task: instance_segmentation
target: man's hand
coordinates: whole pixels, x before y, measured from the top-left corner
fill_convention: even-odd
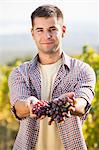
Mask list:
[[[70,92],[63,94],[57,99],[67,99],[67,102],[68,102],[73,106],[75,102],[75,93],[73,92]],[[67,98],[67,97],[68,97],[69,98]]]
[[[85,111],[85,107],[87,103],[85,99],[81,98],[76,98],[74,101],[74,106],[70,106],[69,108],[69,112],[70,111],[72,115],[80,116],[84,115]]]
[[[29,110],[31,119],[32,118],[36,118],[36,114],[33,114],[32,108],[33,110],[33,105],[34,105],[39,101],[36,97],[32,96],[28,98],[27,103]]]
[[[30,117],[33,118],[41,120],[41,119],[45,118],[45,116],[43,113],[41,116],[41,113],[37,115],[36,111],[37,112],[39,112],[40,107],[46,106],[48,103],[47,101],[43,100],[38,100],[36,97],[32,96],[30,98],[29,96],[28,102],[29,102],[28,106],[30,111]],[[39,116],[38,117],[38,115],[39,115]]]
[[[71,106],[73,106],[71,108],[74,112],[75,110],[74,106],[73,108],[75,100],[74,96],[75,96],[74,92],[70,92],[68,93],[62,94],[61,96],[54,100],[53,99],[53,103],[57,104],[56,105],[56,109],[55,107],[56,111],[52,114],[50,121],[49,119],[49,125],[51,125],[54,120],[55,122],[55,120],[59,123],[64,122],[65,118],[69,118],[71,116],[70,112],[68,108]],[[51,109],[52,113],[53,111],[53,106]],[[58,108],[59,110],[59,111],[57,110]],[[56,112],[58,111],[58,113]]]
[[[75,98],[75,93],[73,92],[68,92],[70,93],[66,93],[60,96],[64,98],[66,97],[64,96],[68,96],[69,97],[68,101],[71,105],[68,110],[70,111],[68,113],[73,115],[80,116],[84,115],[85,111],[85,107],[87,103],[85,99],[81,98]]]
[[[63,113],[60,111],[64,111],[64,109],[67,111],[64,114],[65,117],[70,117],[70,111],[67,110],[67,108],[69,105],[73,106],[74,104],[74,92],[68,92],[70,93],[62,94],[61,96],[50,102],[45,101],[43,100],[39,100],[35,97],[31,96],[33,97],[29,97],[28,102],[29,100],[29,106],[28,104],[30,112],[30,117],[33,118],[41,120],[41,119],[45,118],[45,116],[51,117],[50,116],[54,117],[52,116],[56,117],[54,119],[56,119],[57,115],[55,115],[56,111],[58,112],[59,111],[59,113]],[[58,121],[60,118],[58,114],[58,116]],[[64,106],[65,108],[63,108],[63,104]],[[61,108],[62,110],[59,109]],[[62,115],[61,117],[63,118]],[[72,109],[74,109],[73,107]],[[59,110],[57,110],[58,108]],[[47,113],[48,111],[48,115]]]
[[[71,116],[71,114],[74,115],[78,116],[82,116],[85,112],[86,101],[85,100],[81,98],[76,98],[75,100],[75,94],[74,92],[70,92],[68,93],[62,94],[61,96],[54,100],[50,102],[49,102],[42,100],[38,100],[38,99],[34,97],[34,99],[32,96],[32,101],[31,99],[29,107],[30,109],[30,117],[33,118],[41,120],[42,119],[46,117],[46,116],[51,117],[51,120],[49,122],[50,125],[53,121],[57,120],[55,121],[61,122],[61,120],[64,121],[66,117],[67,117],[67,118]],[[56,112],[56,111],[59,113],[58,115]],[[48,110],[48,115],[47,113]]]

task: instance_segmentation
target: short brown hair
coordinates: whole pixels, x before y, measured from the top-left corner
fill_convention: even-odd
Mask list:
[[[43,5],[41,6],[40,6],[37,8],[36,9],[33,13],[32,11],[31,18],[31,22],[33,27],[34,25],[34,19],[37,17],[47,17],[45,18],[56,16],[58,20],[60,17],[63,21],[63,14],[61,10],[56,6],[52,5]]]

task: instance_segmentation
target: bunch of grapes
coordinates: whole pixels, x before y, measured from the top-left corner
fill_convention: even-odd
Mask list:
[[[42,100],[38,101],[35,105],[33,105],[32,111],[34,115],[35,113],[37,117],[35,118],[37,119],[41,118],[43,116],[47,116],[51,118],[49,122],[49,124],[50,126],[52,122],[56,120],[58,123],[62,122],[62,120],[63,122],[65,117],[69,117],[70,115],[69,110],[68,112],[68,108],[72,105],[68,102],[67,101],[68,97],[65,97],[65,99],[56,99],[52,101],[48,102],[44,100]]]

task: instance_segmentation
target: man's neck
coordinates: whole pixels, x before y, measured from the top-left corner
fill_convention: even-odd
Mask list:
[[[51,64],[55,63],[61,58],[62,54],[62,52],[56,52],[58,53],[49,54],[41,53],[37,54],[39,55],[39,59],[40,63],[44,65],[47,64]]]

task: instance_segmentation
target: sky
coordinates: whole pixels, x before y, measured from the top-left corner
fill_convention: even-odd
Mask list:
[[[34,49],[36,50],[35,44],[32,39],[31,32],[31,21],[30,17],[32,12],[39,6],[45,4],[53,4],[59,7],[62,11],[64,15],[64,25],[66,25],[67,29],[66,35],[63,39],[63,48],[66,52],[68,54],[78,54],[82,52],[82,46],[88,44],[86,45],[90,45],[98,51],[99,49],[99,0],[0,0],[0,64],[3,64],[15,58],[23,56],[28,54],[33,55]]]
[[[30,32],[31,25],[30,16],[31,14],[34,10],[36,8],[40,5],[45,4],[54,4],[60,8],[63,11],[64,15],[64,21],[65,25],[68,24],[76,23],[80,22],[81,24],[83,23],[94,24],[98,26],[99,26],[99,5],[99,1],[97,0],[47,0],[47,3],[46,0],[7,0],[0,0],[0,35],[13,34],[26,33]]]

